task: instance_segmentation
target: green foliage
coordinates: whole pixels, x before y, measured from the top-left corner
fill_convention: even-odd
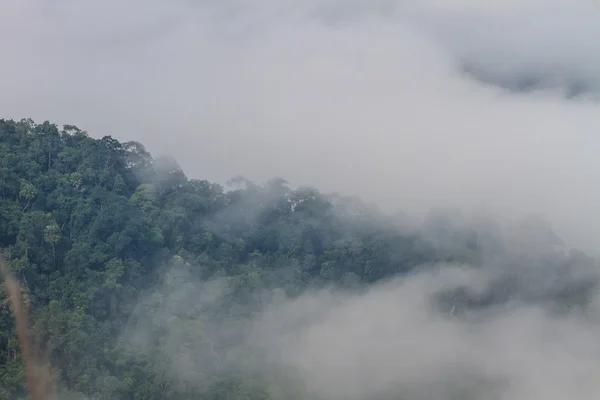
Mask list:
[[[240,179],[233,181],[240,187],[227,191],[217,183],[187,178],[172,159],[154,160],[141,144],[135,142],[121,143],[108,136],[95,140],[75,126],[64,126],[62,130],[47,122],[37,125],[30,120],[16,121],[0,120],[0,244],[32,304],[32,330],[41,337],[50,362],[56,369],[65,398],[114,399],[240,399],[301,398],[300,391],[283,388],[272,376],[245,376],[229,360],[240,360],[233,354],[241,349],[222,343],[235,343],[235,323],[261,304],[260,291],[294,296],[310,286],[336,285],[352,289],[440,261],[479,262],[479,242],[469,237],[461,244],[439,249],[417,234],[403,234],[389,222],[367,223],[375,216],[349,202],[336,202],[312,188],[291,189],[281,178],[262,186]],[[0,398],[25,399],[25,380],[9,310],[3,293],[0,302]],[[185,310],[165,314],[165,305],[183,301],[196,289],[190,282],[221,282],[221,295],[212,299],[211,308],[196,303]],[[201,370],[194,368],[173,376],[169,362],[172,346],[166,339],[182,344],[177,354],[190,354],[189,365],[197,367],[199,358],[212,367]],[[122,341],[132,320],[146,324],[145,352]],[[222,332],[234,332],[215,347],[203,320],[220,321]],[[178,265],[183,275],[172,274],[168,267]]]

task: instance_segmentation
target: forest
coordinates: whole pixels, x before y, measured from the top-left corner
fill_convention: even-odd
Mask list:
[[[483,293],[459,290],[439,296],[439,307],[459,319],[510,301],[543,303],[559,313],[587,307],[599,280],[590,272],[598,262],[579,251],[560,247],[560,239],[544,221],[533,217],[514,228],[511,243],[491,219],[480,218],[466,223],[453,212],[434,211],[416,226],[384,214],[354,198],[324,193],[312,187],[292,188],[282,177],[259,184],[237,176],[224,186],[205,180],[188,178],[173,158],[154,158],[139,142],[120,142],[108,135],[97,140],[75,126],[0,119],[0,250],[21,287],[22,296],[29,306],[30,340],[43,359],[58,399],[121,399],[142,400],[175,399],[318,399],[285,369],[267,362],[261,349],[247,344],[246,329],[273,302],[295,298],[311,290],[326,288],[359,293],[384,281],[449,264],[488,268],[492,264],[503,271]],[[27,383],[11,310],[5,289],[0,292],[0,400],[27,399]],[[530,264],[532,287],[519,271],[522,264]],[[558,286],[557,279],[541,282],[536,274],[542,266],[546,277],[562,277]]]

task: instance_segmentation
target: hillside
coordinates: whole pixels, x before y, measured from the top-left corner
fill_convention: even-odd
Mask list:
[[[58,127],[48,122],[0,120],[0,246],[23,289],[31,309],[31,337],[50,364],[62,399],[265,399],[306,398],[299,382],[291,382],[285,370],[261,367],[261,352],[245,344],[244,329],[255,316],[279,298],[294,298],[309,290],[333,286],[342,290],[359,292],[376,283],[441,263],[466,264],[481,268],[491,259],[501,265],[543,264],[569,284],[542,286],[521,287],[508,267],[486,293],[454,295],[440,304],[453,313],[519,298],[527,302],[552,301],[568,308],[585,305],[596,282],[587,275],[570,275],[569,271],[597,265],[580,252],[555,253],[549,242],[542,241],[534,255],[510,250],[494,229],[453,224],[450,216],[434,215],[417,229],[409,229],[352,199],[326,195],[311,187],[292,188],[279,177],[261,185],[237,177],[227,189],[207,180],[189,179],[173,159],[154,159],[139,142],[122,143],[108,136],[96,140],[75,126]],[[3,291],[0,308],[0,399],[23,399],[27,397],[24,373],[8,302]],[[550,235],[544,227],[528,232],[529,238]]]

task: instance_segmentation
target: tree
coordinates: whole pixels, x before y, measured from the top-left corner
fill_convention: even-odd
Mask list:
[[[30,206],[31,202],[37,195],[37,191],[34,185],[28,181],[22,180],[20,189],[19,193],[19,197],[25,199],[27,203],[25,205],[23,209],[24,212],[29,206]]]
[[[327,195],[312,187],[293,188],[283,178],[275,178],[262,185],[237,176],[225,187],[203,179],[189,179],[173,158],[154,159],[140,142],[121,142],[107,135],[97,140],[73,125],[65,125],[61,131],[47,121],[39,125],[28,119],[20,121],[0,120],[0,249],[28,296],[32,336],[39,335],[49,364],[53,365],[61,398],[86,399],[300,399],[307,395],[301,384],[285,371],[256,370],[265,354],[247,343],[241,333],[267,305],[309,290],[332,286],[355,292],[387,279],[444,262],[465,263],[479,267],[490,254],[506,270],[542,265],[549,282],[536,292],[506,273],[484,293],[454,292],[439,295],[440,308],[456,314],[505,303],[518,296],[525,301],[542,301],[568,309],[588,307],[600,282],[589,272],[598,267],[597,260],[582,253],[561,251],[559,238],[545,221],[531,218],[515,228],[515,235],[526,249],[510,244],[490,223],[466,224],[458,213],[435,212],[417,229],[406,231],[402,223],[355,199]],[[5,292],[0,290],[0,399],[25,399],[26,393],[25,373]]]

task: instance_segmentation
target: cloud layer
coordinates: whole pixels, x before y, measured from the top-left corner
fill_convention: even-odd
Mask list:
[[[542,2],[521,0],[483,3],[454,0],[400,1],[388,0],[256,1],[97,2],[10,0],[0,4],[0,50],[5,60],[0,68],[2,116],[73,123],[98,136],[106,134],[143,141],[154,154],[172,153],[190,176],[223,181],[240,173],[258,181],[278,174],[297,184],[311,184],[323,189],[360,195],[389,208],[402,207],[416,212],[434,206],[487,207],[503,214],[537,212],[549,215],[561,233],[580,246],[592,249],[600,238],[600,229],[590,222],[600,211],[600,193],[596,188],[599,151],[597,105],[593,100],[600,87],[600,62],[595,45],[600,37],[600,6],[586,0]],[[506,92],[493,84],[513,88],[533,83],[547,89],[527,94]],[[576,87],[585,90],[580,98],[566,100],[563,89]]]

